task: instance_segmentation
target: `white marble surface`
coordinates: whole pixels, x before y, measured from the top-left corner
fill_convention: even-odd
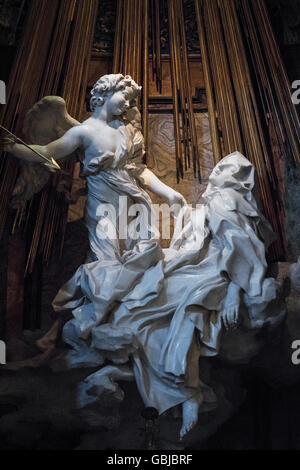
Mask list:
[[[73,127],[56,141],[33,147],[43,154],[59,160],[65,158],[78,149],[84,149],[83,173],[87,181],[88,192],[85,210],[85,220],[89,233],[90,252],[85,263],[80,266],[70,280],[62,287],[54,300],[53,306],[58,313],[72,312],[73,318],[64,325],[63,338],[72,348],[64,356],[67,368],[86,367],[99,367],[78,386],[77,406],[82,409],[98,403],[111,394],[117,401],[124,397],[117,380],[134,380],[145,405],[155,407],[160,414],[178,405],[182,405],[182,425],[180,433],[181,438],[196,424],[199,412],[217,407],[217,397],[212,387],[203,380],[198,358],[216,356],[219,352],[224,330],[235,328],[254,333],[245,337],[248,342],[262,326],[275,326],[284,318],[285,308],[280,282],[268,276],[265,252],[273,237],[270,226],[258,209],[254,196],[254,166],[238,152],[225,157],[213,170],[203,197],[205,204],[193,210],[185,205],[177,217],[171,247],[162,249],[152,224],[151,199],[146,190],[164,198],[170,204],[186,205],[183,196],[160,180],[142,163],[143,141],[138,119],[127,121],[125,112],[130,109],[138,116],[133,104],[140,88],[129,78],[118,74],[103,77],[96,83],[92,92],[92,116],[81,124]],[[135,228],[139,219],[141,226],[138,238],[133,229],[125,239],[120,236],[118,223],[128,208],[132,207],[138,203],[140,212],[146,211],[143,219],[136,213],[128,223],[128,228]],[[32,161],[30,150],[16,143],[8,149],[17,157]],[[236,344],[228,343],[228,347],[237,348]],[[109,205],[112,210],[102,211]],[[249,347],[249,355],[254,353]]]

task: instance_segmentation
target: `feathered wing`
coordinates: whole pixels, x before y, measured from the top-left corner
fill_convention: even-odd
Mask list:
[[[23,132],[26,142],[30,144],[45,145],[63,136],[70,128],[79,124],[79,122],[71,117],[67,112],[65,100],[58,96],[48,96],[43,98],[39,101],[27,112],[24,123]],[[12,205],[16,207],[22,205],[42,189],[48,181],[51,173],[47,168],[39,163],[32,163],[21,161],[20,172],[13,191]],[[70,155],[70,158],[77,156],[76,153]]]

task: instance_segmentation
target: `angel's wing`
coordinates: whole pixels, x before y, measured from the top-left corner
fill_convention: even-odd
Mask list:
[[[61,137],[70,128],[79,124],[79,122],[70,116],[67,111],[64,99],[58,96],[48,96],[43,98],[32,107],[27,113],[24,121],[23,132],[29,143],[40,145],[45,145]]]
[[[79,122],[72,118],[67,112],[65,100],[58,96],[46,96],[38,102],[27,112],[24,123],[23,132],[26,141],[30,144],[45,145],[61,137],[70,128],[79,124]],[[22,161],[19,174],[13,192],[12,206],[17,207],[22,205],[28,200],[32,198],[34,194],[40,191],[50,178],[50,172],[46,167],[38,163],[30,163]]]

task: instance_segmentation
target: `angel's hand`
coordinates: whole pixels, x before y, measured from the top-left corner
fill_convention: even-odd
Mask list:
[[[168,201],[170,205],[177,204],[181,205],[182,206],[187,204],[186,200],[185,199],[182,195],[182,194],[174,190],[168,196]]]
[[[9,137],[0,137],[0,151],[3,152],[11,152],[12,150],[12,148],[15,144],[15,140]]]
[[[58,171],[59,169],[60,171],[60,167],[55,165],[51,162],[47,163],[48,162],[44,163],[46,162],[40,162],[43,166],[47,168],[47,170],[48,170],[52,173],[54,173]]]
[[[173,190],[168,197],[168,201],[171,208],[171,215],[176,217],[183,206],[187,205],[187,203],[185,199],[182,195],[182,194],[174,190]]]

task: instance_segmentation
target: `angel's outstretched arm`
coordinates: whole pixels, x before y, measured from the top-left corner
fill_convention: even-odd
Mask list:
[[[165,184],[157,178],[155,174],[147,168],[145,168],[142,173],[139,174],[138,179],[142,187],[155,193],[156,194],[165,198],[168,200],[170,205],[178,203],[178,204],[183,205],[187,203],[184,198],[181,194]]]
[[[74,151],[81,145],[82,139],[81,135],[81,130],[80,126],[75,126],[70,129],[60,138],[44,146],[38,145],[30,145],[30,147],[38,152],[43,155],[50,158],[52,157],[56,160],[62,159],[70,154]],[[18,158],[31,162],[39,162],[43,163],[44,160],[25,146],[21,144],[9,143],[3,146],[4,150],[12,154]]]

